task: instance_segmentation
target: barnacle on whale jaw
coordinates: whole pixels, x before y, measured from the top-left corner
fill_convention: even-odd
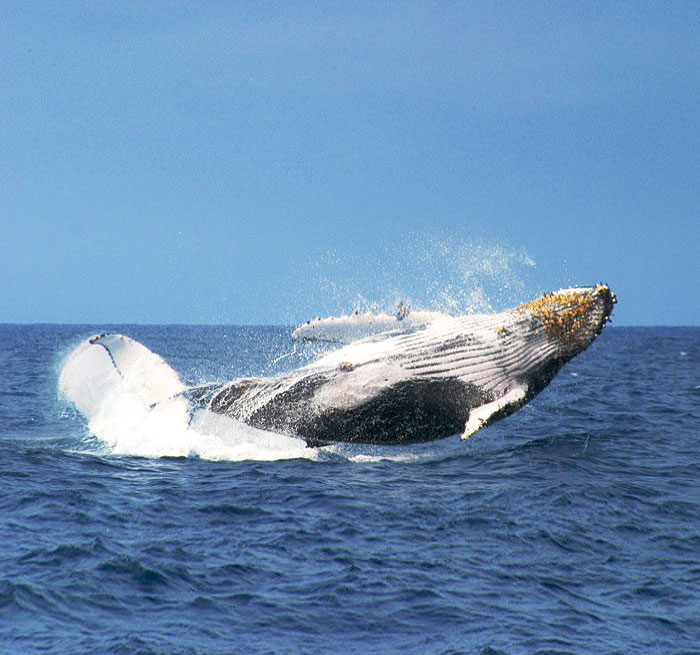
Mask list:
[[[537,298],[518,305],[513,311],[520,313],[529,313],[543,324],[547,338],[558,341],[564,347],[585,348],[600,332],[609,319],[616,298],[607,285],[599,283],[592,287],[575,287],[545,294]]]

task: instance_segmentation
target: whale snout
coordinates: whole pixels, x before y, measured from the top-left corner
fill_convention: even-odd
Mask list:
[[[617,301],[616,296],[607,285],[602,283],[595,286],[594,288],[598,298],[598,302],[602,303],[602,323],[600,326],[600,330],[609,321],[613,310],[613,308]]]
[[[614,306],[617,301],[615,295],[606,284],[599,283],[593,286],[569,288],[550,293],[517,306],[516,311],[529,313],[543,325],[548,340],[554,342],[565,356],[572,357],[587,347],[600,333],[610,318]]]

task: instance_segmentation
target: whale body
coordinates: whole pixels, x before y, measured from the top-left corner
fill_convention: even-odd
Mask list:
[[[203,412],[225,416],[253,427],[300,438],[313,445],[337,442],[380,444],[411,444],[461,434],[463,438],[518,409],[545,388],[564,364],[590,345],[609,319],[616,299],[606,284],[576,287],[549,293],[501,313],[455,317],[444,314],[430,315],[424,323],[391,329],[345,345],[296,370],[272,377],[239,379],[223,384],[187,387],[162,359],[125,335],[99,334],[86,341],[69,357],[58,380],[61,391],[88,419],[99,410],[100,399],[109,395],[110,385],[125,385],[154,409],[164,403],[174,403],[192,418]]]

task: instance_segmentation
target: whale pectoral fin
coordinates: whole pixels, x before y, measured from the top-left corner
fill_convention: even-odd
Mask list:
[[[527,385],[522,385],[512,389],[500,398],[496,400],[474,408],[470,411],[468,420],[461,438],[466,440],[473,434],[481,428],[511,413],[520,407],[523,403],[527,394]]]
[[[141,344],[123,335],[115,334],[99,334],[82,343],[69,357],[64,365],[59,378],[59,389],[82,413],[89,417],[96,412],[105,400],[116,392],[128,391],[141,399],[146,406],[151,407],[183,392],[186,388],[175,371],[159,356],[153,353]]]

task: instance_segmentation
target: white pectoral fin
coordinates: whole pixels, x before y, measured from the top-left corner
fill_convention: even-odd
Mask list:
[[[117,334],[100,334],[84,342],[69,355],[63,366],[59,379],[59,389],[85,416],[90,417],[107,401],[128,392],[136,395],[145,405],[150,406],[169,399],[185,390],[185,386],[180,380],[176,372],[160,357],[141,344],[125,336]]]
[[[501,415],[508,414],[518,409],[525,399],[527,392],[527,385],[514,387],[500,398],[492,402],[476,407],[470,411],[468,420],[461,438],[466,439],[468,438],[482,427],[490,423]]]

